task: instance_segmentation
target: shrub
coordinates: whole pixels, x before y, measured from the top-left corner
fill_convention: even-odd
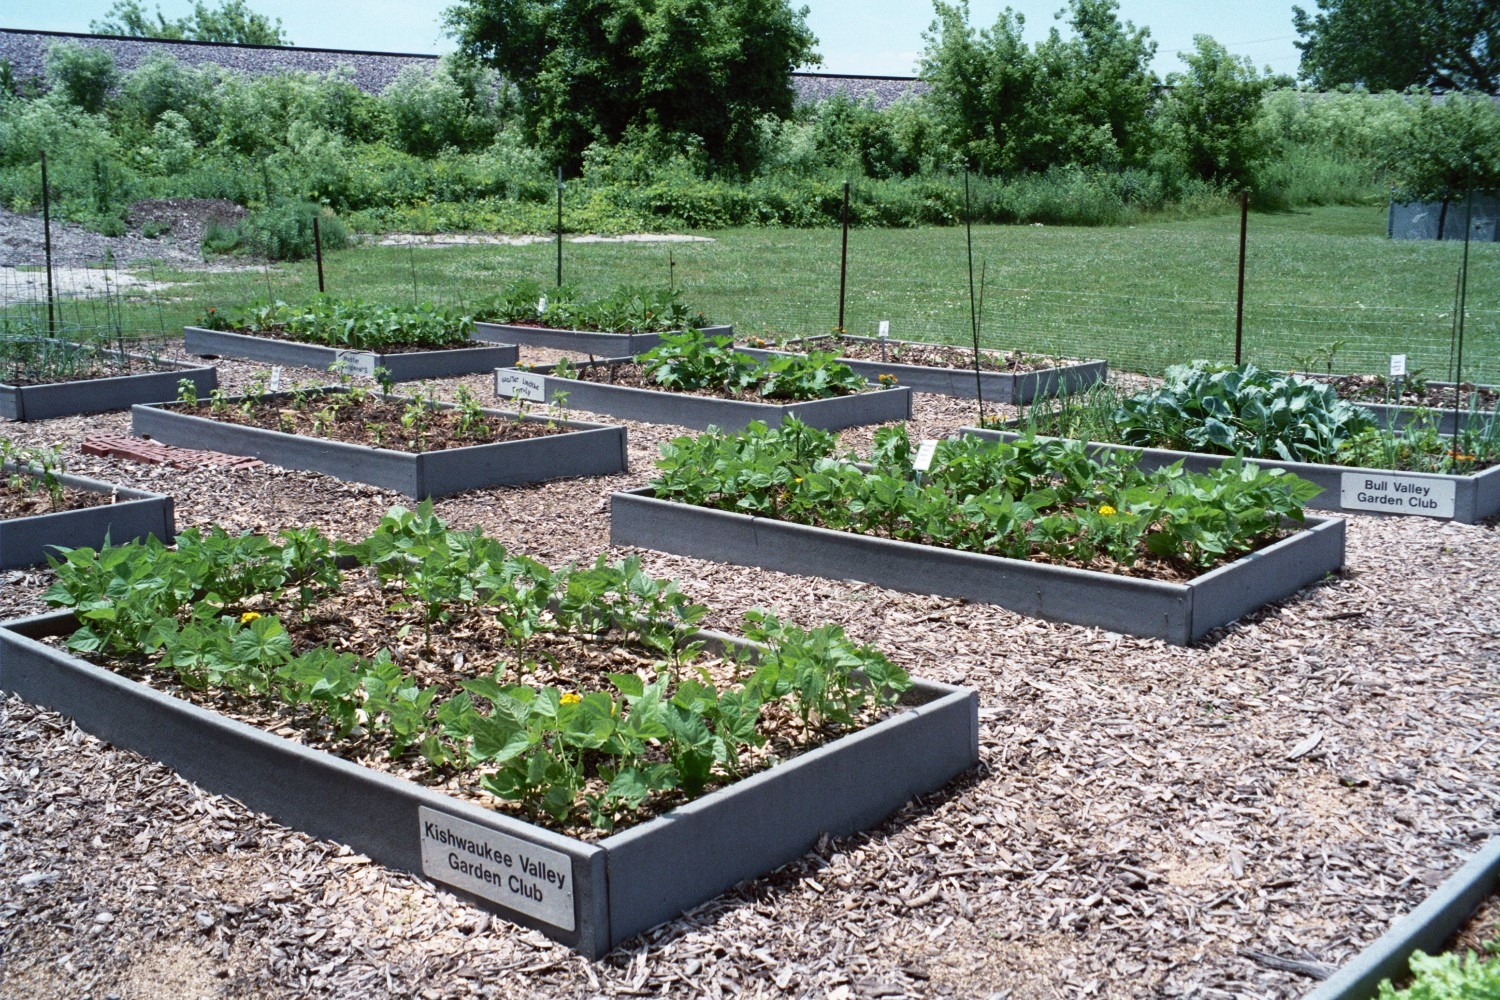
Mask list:
[[[66,43],[57,43],[48,47],[45,57],[46,74],[52,88],[71,104],[87,112],[98,113],[103,111],[111,89],[117,84],[119,77],[112,54],[108,50]]]
[[[311,257],[315,252],[313,220],[317,219],[322,246],[325,251],[343,249],[351,244],[349,230],[330,209],[312,203],[293,200],[282,200],[252,213],[231,228],[219,223],[209,223],[202,244],[203,252],[223,254],[246,250],[273,260],[299,260]]]

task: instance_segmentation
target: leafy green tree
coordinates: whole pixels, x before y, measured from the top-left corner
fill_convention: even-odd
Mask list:
[[[90,113],[101,113],[104,109],[110,93],[120,79],[113,56],[108,50],[69,43],[56,43],[47,48],[44,60],[46,77],[52,89],[72,105]]]
[[[447,12],[447,23],[465,54],[494,66],[518,88],[527,122],[540,146],[574,170],[591,143],[615,144],[631,133],[668,149],[696,140],[713,166],[749,169],[756,149],[757,120],[766,114],[789,117],[795,100],[789,76],[796,66],[818,63],[814,38],[805,22],[806,7],[796,11],[782,0],[463,0]]]
[[[952,4],[936,0],[936,18],[924,37],[928,45],[921,64],[921,77],[930,85],[929,98],[941,134],[966,166],[1001,173],[1041,167],[1036,150],[1037,116],[1042,67],[1022,39],[1023,17],[1008,8],[999,15],[993,29],[977,32],[969,24],[967,0]]]
[[[1483,190],[1500,188],[1500,109],[1489,96],[1452,94],[1430,99],[1418,99],[1413,103],[1408,125],[1390,147],[1388,164],[1393,182],[1401,196],[1412,199],[1460,203],[1470,189]]]
[[[1300,76],[1324,90],[1350,84],[1377,91],[1425,87],[1449,90],[1477,90],[1492,94],[1500,89],[1500,5],[1493,0],[1317,0],[1317,14],[1311,15],[1301,7],[1293,7],[1293,27],[1304,38],[1295,43],[1302,53]]]
[[[1069,0],[1071,36],[1066,38],[1056,29],[1031,51],[1021,39],[1024,18],[1007,8],[991,30],[976,32],[969,24],[966,0],[954,4],[936,0],[936,18],[927,34],[921,74],[931,87],[930,98],[950,144],[967,165],[996,172],[1043,171],[1059,164],[1114,168],[1143,160],[1149,144],[1148,114],[1157,80],[1149,68],[1156,47],[1147,29],[1118,21],[1116,0]]]
[[[1118,0],[1069,0],[1071,38],[1064,39],[1055,27],[1035,51],[1042,66],[1047,133],[1040,137],[1048,148],[1049,161],[1111,168],[1142,161],[1149,142],[1148,116],[1157,79],[1149,67],[1157,49],[1148,29],[1117,19]]]
[[[1193,52],[1181,54],[1188,71],[1168,75],[1169,90],[1160,103],[1156,117],[1166,147],[1179,157],[1191,175],[1238,189],[1250,187],[1256,167],[1270,152],[1256,126],[1262,114],[1262,100],[1275,82],[1274,76],[1259,74],[1248,58],[1236,57],[1208,35],[1196,35]]]
[[[281,21],[250,11],[243,0],[225,0],[219,8],[210,10],[202,0],[195,3],[192,15],[169,21],[157,5],[153,14],[148,14],[139,0],[116,0],[103,19],[90,22],[90,31],[100,34],[226,43],[285,46],[292,44],[281,27]]]

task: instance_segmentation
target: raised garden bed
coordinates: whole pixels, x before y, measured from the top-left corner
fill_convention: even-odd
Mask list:
[[[1344,521],[1313,519],[1298,527],[1308,484],[1278,475],[1236,469],[1198,477],[1188,491],[1127,466],[1095,464],[1077,445],[987,446],[968,439],[911,448],[903,427],[877,430],[870,464],[837,453],[834,436],[790,422],[779,427],[679,438],[662,448],[658,476],[649,486],[612,495],[611,542],[694,557],[835,579],[855,579],[898,590],[998,604],[1020,613],[1188,644],[1266,603],[1279,600],[1343,567]],[[1178,526],[1195,524],[1210,533],[1202,538]]]
[[[1493,422],[1496,418],[1497,389],[1492,386],[1466,386],[1461,396],[1456,393],[1454,383],[1419,380],[1415,385],[1408,381],[1402,381],[1399,396],[1395,392],[1397,382],[1393,377],[1365,375],[1335,375],[1307,373],[1303,377],[1334,386],[1340,397],[1371,411],[1380,427],[1401,430],[1411,425],[1435,426],[1439,434],[1453,435],[1456,428],[1470,428],[1472,421]]]
[[[904,592],[940,595],[999,605],[1024,615],[1155,638],[1184,646],[1260,607],[1289,596],[1340,569],[1344,562],[1344,521],[1310,517],[1306,530],[1185,583],[1167,583],[965,552],[820,528],[656,499],[650,486],[611,495],[611,543],[651,549],[703,559],[834,579],[853,579]]]
[[[54,382],[9,384],[0,379],[0,418],[16,421],[36,421],[65,416],[123,410],[137,403],[159,402],[176,398],[180,380],[188,379],[200,394],[206,395],[217,387],[217,371],[215,367],[158,359],[127,353],[126,357],[132,366],[150,369],[135,372]]]
[[[170,544],[174,537],[174,513],[172,497],[62,473],[53,474],[63,489],[102,495],[103,503],[0,520],[0,571],[44,564],[49,554],[57,556],[56,548],[101,547],[108,539],[118,543],[150,535]],[[8,466],[0,470],[6,477],[15,470]]]
[[[664,581],[641,580],[632,560],[576,569],[577,580],[516,560],[479,535],[448,533],[427,508],[392,512],[375,535],[346,551],[366,576],[348,586],[322,556],[328,540],[299,533],[293,557],[261,540],[192,534],[186,555],[128,549],[64,567],[56,601],[79,609],[0,624],[0,688],[73,716],[83,729],[176,767],[187,778],[310,833],[343,841],[379,861],[412,871],[592,956],[742,881],[794,860],[828,835],[864,829],[978,763],[977,696],[966,689],[911,680],[880,654],[852,644],[836,627],[810,632],[756,618],[776,653],[681,623],[705,614]],[[176,569],[208,582],[251,563],[258,583],[187,609],[177,588],[143,577],[122,608],[99,606],[116,564],[182,557]],[[592,771],[596,757],[641,778],[661,768],[651,748],[659,745],[677,783],[652,784],[637,800],[604,777],[588,785],[545,771],[548,794],[507,784],[505,775],[530,774],[532,757]],[[572,605],[552,605],[559,652],[590,642],[605,648],[531,664],[506,621],[529,621],[565,593]],[[332,621],[375,619],[337,632],[355,643],[353,655],[316,646],[294,652],[288,632],[320,627],[297,610],[312,607]],[[744,726],[807,727],[827,734],[792,757],[779,741],[757,751]],[[422,646],[411,629],[437,584],[457,570],[475,585],[449,593]],[[599,734],[605,719],[623,750],[563,740]],[[75,658],[62,640],[87,622],[82,643],[100,663]],[[594,809],[639,811],[629,829],[595,819]],[[148,626],[164,645],[155,663],[136,655]],[[833,721],[841,706],[867,718],[863,728]],[[692,790],[687,773],[707,754],[714,762]],[[655,663],[641,664],[623,645],[633,635]],[[471,641],[467,671],[448,643]],[[797,686],[809,671],[826,682],[803,691]],[[558,687],[529,679],[555,674]],[[366,638],[392,652],[375,656]],[[710,735],[738,749],[720,752]],[[352,759],[390,762],[366,768]]]
[[[631,356],[656,348],[661,341],[662,333],[606,332],[562,329],[520,324],[476,322],[473,337],[477,340],[545,348],[604,358]],[[733,336],[732,325],[702,327],[704,334]]]
[[[441,349],[388,352],[350,350],[277,338],[188,326],[184,328],[184,351],[197,356],[238,358],[279,365],[327,370],[339,364],[348,374],[374,376],[376,368],[384,368],[392,381],[399,382],[454,377],[517,364],[519,349],[513,345],[465,346]]]
[[[1387,470],[1255,458],[1246,461],[1265,468],[1282,469],[1322,486],[1322,492],[1307,502],[1310,508],[1348,513],[1424,516],[1456,520],[1461,523],[1474,523],[1500,513],[1500,466],[1465,475],[1394,472]],[[1206,471],[1223,465],[1227,458],[1221,455],[1089,442],[1085,442],[1091,454],[1138,457],[1142,469],[1160,468],[1178,462],[1191,471]],[[961,432],[991,440],[1012,441],[1022,437],[1014,432],[966,427]]]
[[[1077,361],[1069,363],[1040,356],[1021,356],[985,351],[986,362],[976,378],[971,355],[966,367],[955,358],[967,352],[950,346],[893,340],[884,341],[890,360],[880,360],[880,339],[845,335],[839,338],[823,337],[790,341],[786,346],[841,351],[840,361],[873,382],[883,375],[896,377],[897,383],[913,390],[973,399],[981,390],[984,400],[1002,404],[1018,404],[1079,391],[1103,380],[1107,374],[1107,361]],[[785,353],[756,347],[740,347],[740,351],[760,358]]]
[[[152,404],[132,407],[133,434],[170,444],[252,456],[283,467],[316,471],[338,478],[392,489],[414,498],[437,497],[481,487],[530,483],[550,479],[613,474],[628,469],[626,434],[624,427],[487,410],[477,411],[485,417],[553,426],[559,430],[539,436],[416,452],[346,442],[227,422],[181,409],[178,404]],[[293,401],[294,392],[261,396],[261,401]],[[232,407],[244,401],[245,396],[222,399],[220,404]],[[318,391],[329,396],[350,391],[339,387]],[[453,404],[427,404],[439,409],[454,410]],[[399,435],[399,428],[390,432],[393,440]]]
[[[551,365],[524,370],[498,370],[495,375],[495,392],[498,397],[548,402],[563,393],[568,407],[629,419],[703,429],[713,425],[726,430],[738,430],[755,421],[777,424],[788,414],[811,426],[830,430],[908,419],[911,415],[911,396],[908,388],[875,389],[849,395],[795,402],[755,401],[634,387],[576,378],[560,378],[553,373],[557,366]],[[605,377],[611,365],[631,365],[632,358],[616,358],[569,366],[576,372],[591,370]]]
[[[1382,980],[1399,979],[1407,973],[1410,957],[1419,950],[1433,955],[1461,929],[1484,900],[1500,889],[1500,837],[1493,837],[1458,871],[1445,881],[1413,911],[1397,920],[1388,931],[1308,994],[1305,1000],[1368,1000],[1376,996]]]

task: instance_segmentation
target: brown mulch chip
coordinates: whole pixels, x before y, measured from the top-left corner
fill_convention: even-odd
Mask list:
[[[1495,525],[1350,515],[1346,571],[1184,647],[1021,616],[997,607],[639,551],[645,569],[714,608],[709,625],[735,630],[744,611],[759,605],[803,626],[837,621],[857,640],[877,644],[914,674],[978,690],[981,768],[863,833],[826,840],[798,861],[697,907],[590,963],[431,884],[292,830],[179,779],[168,769],[79,732],[67,719],[13,698],[0,702],[0,995],[23,997],[742,997],[1300,997],[1411,909],[1500,827],[1500,742],[1493,737],[1500,694],[1500,536]],[[393,492],[281,468],[180,470],[76,452],[86,435],[129,432],[126,413],[7,426],[21,445],[65,443],[70,471],[174,495],[179,529],[216,523],[233,532],[314,524],[344,539],[365,535],[391,505],[411,503]],[[434,504],[452,527],[477,527],[547,564],[629,554],[608,544],[609,493],[647,482],[658,446],[683,429],[628,421],[631,472],[605,477],[472,491]],[[978,420],[975,402],[915,394],[912,437],[942,437]],[[0,570],[0,617],[39,613],[51,573]],[[246,386],[264,367],[223,360],[219,377],[228,392]],[[488,374],[432,383],[449,400],[460,386],[489,398]],[[847,447],[869,447],[871,427],[842,432]],[[557,355],[524,351],[523,361],[543,364]]]

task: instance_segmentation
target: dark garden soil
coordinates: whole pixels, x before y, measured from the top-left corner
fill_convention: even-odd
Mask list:
[[[535,634],[518,647],[492,613],[482,608],[425,624],[421,613],[398,588],[384,587],[370,568],[355,568],[345,572],[340,591],[324,594],[303,608],[290,599],[275,603],[259,597],[220,610],[245,622],[273,613],[288,631],[297,655],[320,646],[370,660],[383,650],[419,685],[436,689],[439,703],[461,693],[464,680],[492,677],[499,685],[554,686],[566,694],[608,693],[618,697],[608,675],[633,672],[648,684],[656,679],[661,656],[617,629],[594,635],[552,632],[548,615]],[[148,661],[113,659],[97,653],[91,659],[115,672],[177,697],[303,744],[585,840],[596,840],[608,832],[592,828],[583,809],[562,824],[486,792],[479,784],[483,769],[433,768],[414,748],[394,755],[389,733],[338,733],[319,711],[220,687],[208,689],[187,686],[155,656]],[[739,758],[744,776],[824,744],[848,732],[835,726],[806,726],[786,705],[772,702],[765,707],[758,728],[767,738],[761,746],[746,748]],[[680,675],[711,684],[721,691],[744,681],[755,668],[723,657],[685,654]],[[620,818],[618,829],[632,826],[665,812],[686,799],[679,793],[657,796],[634,815]],[[601,794],[608,782],[591,770],[586,789]],[[885,710],[866,710],[860,725],[870,725],[889,713]],[[66,648],[65,635],[46,640],[51,646]],[[705,794],[722,783],[707,785]]]
[[[15,386],[46,385],[120,376],[153,373],[171,370],[167,366],[157,365],[148,358],[85,357],[72,360],[64,371],[56,367],[41,368],[31,365],[22,366],[14,364],[0,365],[0,384]]]
[[[309,396],[300,406],[284,400],[251,404],[247,409],[238,404],[215,407],[212,403],[201,403],[194,409],[176,403],[171,408],[221,422],[415,454],[539,437],[568,432],[569,428],[542,421],[525,421],[418,405],[414,401],[330,393]]]
[[[82,509],[110,504],[112,500],[111,495],[64,487],[60,500],[55,502],[49,491],[36,480],[22,480],[19,485],[12,482],[12,476],[8,474],[0,481],[0,521],[70,510]]]
[[[1500,401],[1500,388],[1464,383],[1458,387],[1423,381],[1397,380],[1388,376],[1365,374],[1333,375],[1314,375],[1309,377],[1334,386],[1340,397],[1349,401],[1448,409],[1458,407],[1466,411],[1471,404],[1481,410],[1494,410]]]
[[[880,342],[846,337],[838,337],[788,343],[787,348],[797,350],[838,350],[840,357],[862,361],[894,363],[939,368],[974,369],[974,352],[957,346],[893,341],[888,342],[883,352]],[[1021,373],[1046,370],[1080,362],[1017,351],[1005,352],[981,350],[979,367],[982,371]]]

